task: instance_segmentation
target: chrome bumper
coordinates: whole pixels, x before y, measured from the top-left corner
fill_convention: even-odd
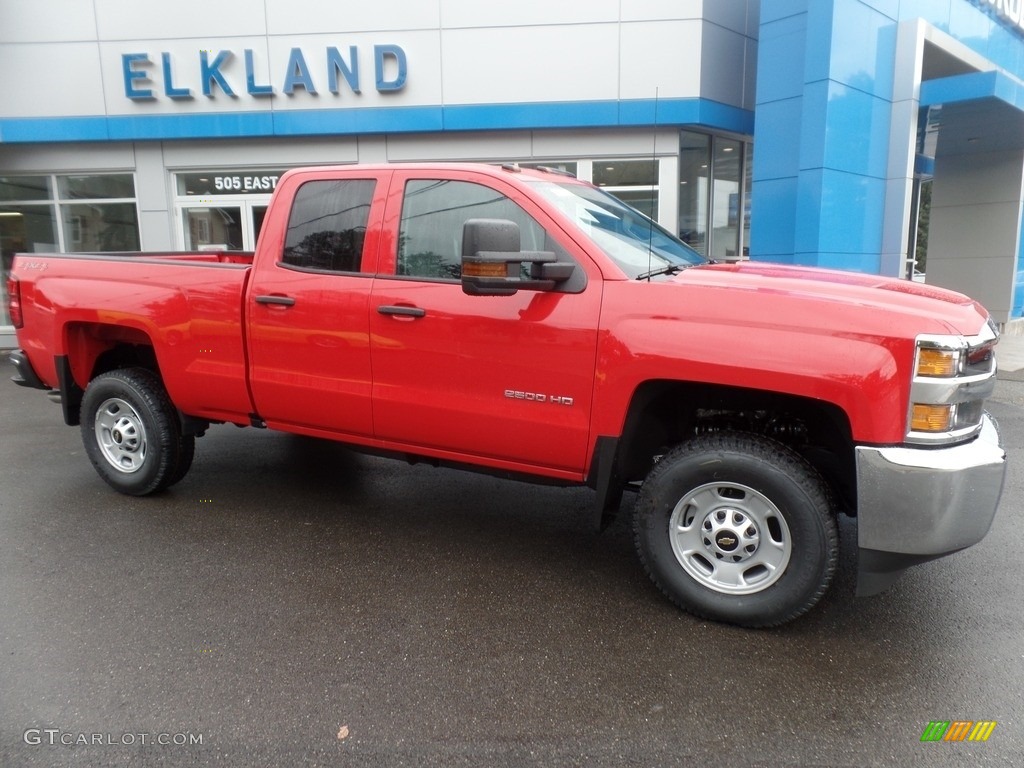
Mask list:
[[[985,414],[980,435],[969,443],[945,448],[857,447],[858,533],[859,560],[857,595],[876,594],[889,586],[906,567],[961,550],[980,541],[990,529],[1002,491],[1005,475],[1005,455],[994,420]]]

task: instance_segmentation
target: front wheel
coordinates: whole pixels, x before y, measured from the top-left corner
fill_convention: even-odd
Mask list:
[[[82,399],[80,423],[85,451],[102,479],[121,493],[140,496],[156,492],[181,479],[191,462],[192,451],[187,443],[183,445],[176,411],[158,378],[152,372],[138,368],[113,370],[96,377],[88,386]],[[188,462],[183,461],[183,453],[187,455]]]
[[[828,588],[836,566],[838,551],[837,523],[826,484],[811,465],[784,445],[760,436],[742,433],[720,433],[697,438],[668,451],[651,471],[640,492],[634,514],[634,532],[638,553],[654,583],[678,606],[698,616],[751,627],[780,625],[801,615],[815,605]]]

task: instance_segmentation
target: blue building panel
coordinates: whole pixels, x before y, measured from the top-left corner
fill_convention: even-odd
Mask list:
[[[795,250],[795,232],[792,224],[797,203],[798,180],[796,175],[784,178],[754,180],[751,198],[751,221],[757,223],[758,255],[766,260],[792,263]]]
[[[759,104],[801,96],[803,91],[803,80],[807,32],[806,27],[806,12],[795,16],[789,16],[777,21],[762,23],[758,43],[758,74],[756,86],[756,97]],[[761,67],[761,61],[769,61],[773,64],[767,69]]]
[[[899,20],[919,18],[923,19],[936,28],[949,34],[950,26],[951,4],[956,3],[961,3],[966,0],[899,0]]]
[[[874,10],[886,15],[889,19],[894,20],[898,19],[902,4],[902,0],[861,0],[865,5]]]
[[[871,255],[876,273],[880,265],[881,238],[885,196],[885,181],[867,176],[820,168],[802,174],[799,187],[798,204],[801,216],[797,224],[795,243],[797,251],[803,253],[824,252],[848,254],[855,257],[854,263],[862,263],[862,256]]]
[[[880,265],[880,259],[878,254],[854,254],[841,252],[833,253],[820,251],[812,254],[798,254],[792,263],[803,266],[810,266],[873,274],[879,273]]]
[[[773,2],[762,2],[760,12],[760,21],[762,25],[805,13],[809,2],[814,0],[776,0]]]
[[[789,99],[770,102],[760,106],[757,115],[757,123],[770,125],[781,134],[790,136],[790,141],[778,144],[773,151],[758,157],[759,180],[768,180],[794,176],[796,168],[801,167],[800,152],[805,143],[801,141],[801,124],[803,116],[803,98],[798,97]]]
[[[824,142],[823,167],[853,173],[860,173],[877,178],[885,178],[887,169],[891,115],[891,102],[887,99],[873,95],[840,83],[829,81],[827,88],[827,130],[823,135]]]

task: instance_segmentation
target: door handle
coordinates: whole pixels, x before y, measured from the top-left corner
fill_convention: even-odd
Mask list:
[[[268,305],[275,305],[289,307],[295,305],[295,299],[291,297],[278,295],[260,295],[255,297],[255,301],[257,304]]]
[[[426,315],[426,311],[422,308],[407,306],[382,305],[377,308],[378,314],[402,317],[418,318]]]

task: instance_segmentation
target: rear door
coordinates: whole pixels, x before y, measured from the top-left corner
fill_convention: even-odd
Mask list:
[[[369,439],[373,436],[368,306],[377,259],[388,172],[312,171],[287,178],[277,189],[278,196],[295,201],[286,222],[282,216],[266,222],[249,292],[247,309],[252,396],[260,417],[272,426],[297,427]]]
[[[526,195],[499,180],[458,172],[433,173],[426,171],[397,171],[392,181],[384,229],[393,234],[382,249],[378,279],[374,281],[369,315],[373,379],[373,413],[376,435],[394,447],[418,450],[456,460],[486,458],[492,465],[577,479],[583,475],[588,441],[602,282],[588,258]],[[577,293],[522,291],[513,296],[485,297],[464,295],[459,283],[463,224],[470,218],[510,219],[520,225],[522,250],[556,251],[575,260],[585,279]]]

